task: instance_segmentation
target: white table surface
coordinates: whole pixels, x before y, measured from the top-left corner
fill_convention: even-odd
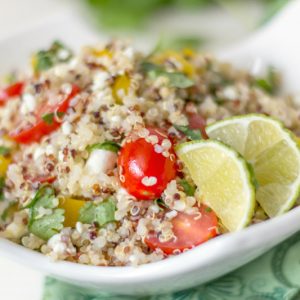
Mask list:
[[[216,44],[222,44],[245,36],[253,26],[253,20],[258,17],[260,12],[255,5],[250,5],[248,16],[248,20],[238,20],[220,10],[209,9],[205,14],[195,14],[179,13],[177,18],[164,15],[158,15],[150,28],[147,32],[155,39],[158,32],[162,27],[167,32],[176,29],[183,33],[193,27],[193,33],[212,36]],[[11,35],[27,28],[33,27],[43,22],[55,14],[70,10],[78,12],[80,6],[78,0],[0,0],[0,39]],[[37,272],[19,265],[2,257],[0,252],[0,300],[40,300],[42,292],[43,275]],[[199,25],[194,27],[195,21]]]

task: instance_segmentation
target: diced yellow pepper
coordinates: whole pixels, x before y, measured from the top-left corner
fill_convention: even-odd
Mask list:
[[[112,56],[113,56],[111,51],[106,49],[102,49],[100,50],[93,48],[90,49],[92,54],[93,55],[97,57],[101,57],[106,56],[110,58],[112,58]]]
[[[6,174],[6,172],[10,163],[11,163],[11,159],[2,155],[0,155],[0,177],[4,177]]]
[[[182,52],[177,52],[172,50],[168,50],[162,53],[158,54],[153,57],[153,62],[159,64],[164,64],[167,59],[171,59],[176,61],[180,65],[179,70],[187,75],[191,77],[195,74],[195,69],[193,65],[185,58],[184,59],[184,55],[191,54],[191,49],[189,52],[187,49]]]
[[[59,208],[61,208],[65,210],[65,217],[64,226],[67,227],[75,227],[75,226],[78,221],[79,217],[79,212],[80,208],[87,202],[85,200],[70,198],[61,198],[59,202]]]
[[[112,91],[113,96],[117,104],[122,104],[122,95],[119,95],[123,93],[125,94],[123,95],[127,95],[129,90],[130,84],[130,80],[129,76],[125,74],[125,75],[118,76],[115,80],[113,84]]]

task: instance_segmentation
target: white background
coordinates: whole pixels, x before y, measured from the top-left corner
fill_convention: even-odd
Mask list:
[[[255,21],[260,13],[259,8],[252,4],[247,11],[247,16],[242,21],[233,17],[220,9],[210,9],[203,13],[180,13],[176,12],[176,16],[162,14],[156,17],[155,20],[147,31],[152,40],[157,39],[158,33],[163,27],[165,32],[190,32],[190,30],[194,33],[212,37],[215,45],[221,45],[244,36],[253,28]],[[63,12],[72,11],[77,12],[81,7],[78,0],[0,0],[0,39],[30,28],[38,25],[55,15]],[[0,300],[41,300],[43,276],[37,272],[16,264],[2,257],[0,252]],[[88,19],[88,13],[83,11],[83,16]]]

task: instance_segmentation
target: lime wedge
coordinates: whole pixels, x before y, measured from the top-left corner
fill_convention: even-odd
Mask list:
[[[220,219],[225,227],[230,231],[236,231],[246,226],[253,216],[255,203],[255,189],[252,183],[251,173],[245,160],[235,151],[222,143],[215,141],[193,141],[185,143],[179,145],[176,150],[178,156],[184,163],[198,188],[198,194],[200,201],[211,207]]]
[[[220,141],[232,147],[240,153],[253,167],[254,173],[258,184],[258,188],[256,194],[256,199],[270,218],[282,214],[291,208],[295,203],[299,195],[300,185],[300,153],[296,138],[291,132],[284,128],[280,122],[264,115],[257,115],[253,114],[230,118],[215,123],[207,127],[207,132],[210,138]]]

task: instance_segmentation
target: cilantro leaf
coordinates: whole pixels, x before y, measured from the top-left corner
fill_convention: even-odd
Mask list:
[[[66,47],[62,42],[58,41],[54,41],[48,50],[41,50],[35,54],[34,59],[35,63],[34,64],[34,68],[35,72],[37,72],[47,70],[55,65],[55,64],[69,61],[72,57],[72,53],[69,48]]]
[[[30,232],[42,239],[46,240],[50,239],[53,235],[57,234],[59,231],[63,229],[64,215],[64,210],[62,209],[55,209],[51,215],[46,215],[41,218],[35,220],[32,223],[30,227]]]
[[[116,207],[114,202],[110,199],[98,204],[94,204],[93,202],[88,202],[80,209],[79,216],[79,221],[86,224],[93,224],[91,223],[96,222],[101,226],[102,226],[110,222],[116,221],[115,220],[115,213]]]
[[[141,64],[141,68],[146,74],[147,72],[148,77],[152,79],[155,79],[162,76],[168,78],[171,87],[180,88],[187,88],[192,86],[195,84],[194,81],[189,78],[184,74],[180,72],[169,72],[160,66],[157,65],[149,62],[145,62]]]
[[[275,94],[277,91],[279,87],[280,83],[280,77],[278,73],[273,67],[269,67],[267,73],[265,77],[257,78],[255,80],[254,85],[258,87],[264,91],[270,94]]]
[[[191,129],[187,126],[173,125],[177,130],[181,132],[185,135],[190,139],[193,140],[201,140],[202,138],[202,136],[200,130],[195,130]]]
[[[190,196],[194,196],[196,188],[194,187],[196,186],[191,185],[187,180],[183,179],[181,180],[180,180],[179,184],[183,187],[184,191],[186,194],[186,195]]]
[[[110,141],[105,141],[107,142],[93,144],[93,145],[88,146],[87,149],[88,152],[92,152],[92,151],[97,149],[101,149],[117,153],[121,148],[122,147],[118,144],[114,142]]]
[[[10,154],[10,150],[11,152],[10,148],[4,146],[0,146],[0,155],[6,156],[6,155]]]
[[[49,125],[52,125],[54,123],[54,119],[55,115],[54,113],[48,113],[44,115],[43,114],[42,118],[45,123]],[[56,114],[58,118],[59,118],[63,117],[65,113],[63,112],[57,112]]]
[[[28,228],[29,226],[29,231],[42,239],[47,240],[63,228],[64,216],[64,209],[53,209],[57,206],[54,189],[50,186],[46,185],[41,187],[36,194],[30,203],[24,208],[29,208],[29,221]],[[51,210],[51,214],[48,214],[40,217],[39,212],[41,208],[47,209]]]
[[[43,115],[42,118],[45,123],[49,125],[52,125],[54,120],[54,113],[50,113]]]
[[[155,199],[154,202],[160,209],[160,210],[164,210],[165,208],[169,208],[168,207],[165,203],[161,198],[157,198],[159,199]]]
[[[5,179],[4,177],[0,177],[0,202],[4,200],[4,196],[3,191],[5,184]]]

